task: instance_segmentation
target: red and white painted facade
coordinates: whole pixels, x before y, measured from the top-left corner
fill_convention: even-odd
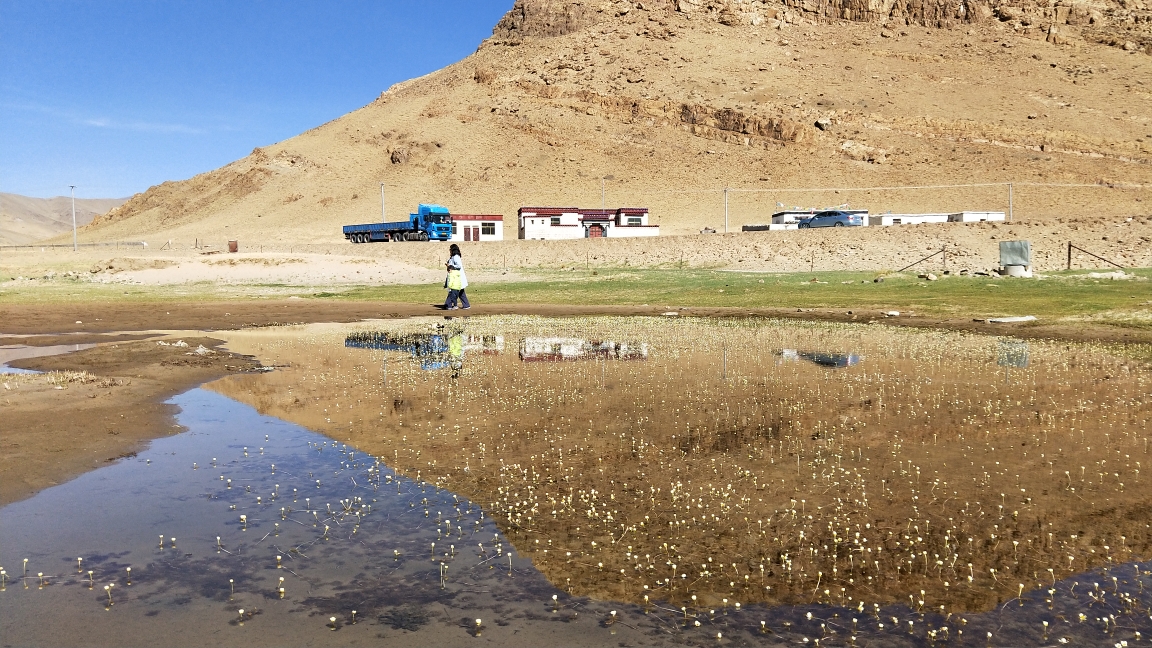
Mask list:
[[[452,216],[452,234],[448,241],[459,242],[466,242],[498,241],[503,240],[503,215],[454,214]]]
[[[649,224],[648,208],[586,209],[571,207],[521,207],[518,211],[518,238],[533,240],[555,240],[589,238],[645,237],[659,235],[659,226]]]

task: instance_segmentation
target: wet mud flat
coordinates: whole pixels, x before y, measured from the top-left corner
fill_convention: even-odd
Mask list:
[[[943,334],[828,325],[601,318],[559,320],[516,317],[299,327],[228,333],[228,348],[279,368],[270,374],[234,376],[174,399],[187,432],[157,441],[146,452],[0,510],[0,562],[6,571],[0,624],[7,644],[154,644],[174,632],[194,643],[324,643],[644,645],[1109,645],[1148,638],[1150,597],[1147,465],[1148,367],[1110,348]],[[37,621],[55,609],[52,625]]]
[[[257,363],[219,349],[221,340],[194,335],[163,340],[126,340],[119,336],[90,336],[81,343],[44,345],[4,344],[0,352],[0,447],[0,505],[8,504],[144,449],[150,440],[181,431],[171,418],[176,409],[162,401],[202,383],[231,373],[257,370]]]

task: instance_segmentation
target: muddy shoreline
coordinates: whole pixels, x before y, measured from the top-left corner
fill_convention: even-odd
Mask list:
[[[185,346],[159,345],[157,339],[120,341],[65,355],[22,359],[11,363],[15,367],[53,373],[0,375],[0,476],[0,506],[24,499],[39,491],[116,460],[134,455],[155,438],[183,431],[174,422],[175,407],[164,403],[172,396],[222,376],[254,370],[259,364],[253,359],[219,350],[222,341],[206,337],[185,337]]]
[[[327,322],[345,323],[363,320],[446,315],[437,306],[429,304],[295,300],[151,303],[110,303],[7,305],[0,309],[0,344],[44,345],[106,340],[105,334],[129,335],[143,331],[197,330],[206,332],[265,326]],[[877,310],[710,307],[695,307],[676,310],[683,316],[710,317],[761,317],[844,323],[877,322],[885,325],[936,329],[1035,339],[1132,344],[1152,344],[1152,329],[1095,324],[1034,322],[1009,324],[992,324],[967,318],[942,318],[911,316],[889,317]],[[665,306],[623,306],[520,304],[490,304],[473,307],[468,315],[613,316],[659,316],[671,311]]]

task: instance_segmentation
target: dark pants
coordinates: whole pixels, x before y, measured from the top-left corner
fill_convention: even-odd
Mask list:
[[[445,309],[451,309],[457,307],[457,301],[458,299],[463,308],[470,308],[470,304],[464,288],[460,290],[450,290],[445,303]]]

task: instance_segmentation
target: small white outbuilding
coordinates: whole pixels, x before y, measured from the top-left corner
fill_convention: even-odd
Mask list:
[[[503,240],[503,215],[452,214],[452,234],[449,240],[455,242],[466,242],[498,241]]]

